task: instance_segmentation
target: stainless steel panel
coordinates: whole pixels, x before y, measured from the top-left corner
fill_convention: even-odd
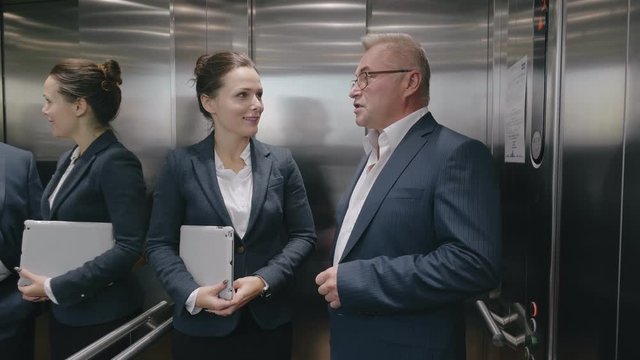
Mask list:
[[[189,145],[197,142],[205,137],[211,129],[210,122],[200,114],[196,97],[195,85],[192,80],[196,60],[202,54],[228,50],[247,52],[248,40],[248,23],[247,18],[248,6],[246,1],[221,0],[181,0],[173,3],[175,51],[175,80],[174,84],[176,109],[176,146],[183,146]]]
[[[3,40],[5,88],[6,130],[6,141],[10,144],[33,151],[38,160],[55,161],[61,152],[69,148],[71,142],[57,139],[51,135],[50,126],[41,113],[43,103],[42,92],[42,85],[54,63],[65,57],[77,56],[79,47],[78,18],[78,4],[76,0],[65,0],[61,1],[4,5],[4,36]]]
[[[560,140],[562,149],[561,159],[560,260],[560,275],[558,309],[557,358],[602,359],[615,359],[616,353],[619,254],[623,152],[623,140],[627,22],[627,0],[567,0],[565,17],[566,32],[564,73],[562,91]]]
[[[617,360],[624,360],[637,359],[637,342],[640,337],[640,288],[640,246],[640,223],[637,218],[640,213],[640,150],[640,104],[638,100],[640,96],[640,34],[640,0],[630,0],[629,5],[629,14],[628,41],[626,85],[625,130],[623,192],[622,237],[620,253],[621,268],[618,337]]]
[[[549,357],[548,345],[548,330],[554,315],[550,310],[550,293],[549,284],[553,238],[553,215],[556,148],[554,138],[558,135],[554,128],[558,118],[553,111],[557,93],[553,91],[559,71],[557,64],[559,44],[545,42],[545,30],[537,27],[541,18],[534,22],[535,2],[523,0],[493,1],[493,51],[492,55],[490,113],[493,119],[492,136],[493,154],[500,178],[502,195],[503,237],[503,263],[501,297],[502,306],[497,306],[497,310],[504,313],[516,302],[522,305],[528,317],[533,315],[530,305],[532,301],[537,304],[538,312],[536,318],[536,344],[526,344],[527,350],[522,347],[515,350],[508,348],[495,349],[488,346],[484,349],[483,359],[521,359],[528,350],[537,360]],[[525,116],[525,164],[504,162],[504,147],[505,125],[510,105],[507,101],[508,81],[508,68],[525,55],[527,59],[527,74]],[[532,159],[531,137],[534,130],[545,131],[541,161],[534,163]],[[558,25],[558,21],[554,20],[550,26]],[[559,34],[552,31],[555,40]],[[545,108],[545,100],[551,108]]]
[[[318,234],[318,249],[297,276],[298,300],[294,320],[294,359],[329,359],[326,305],[318,295],[314,281],[315,275],[329,266],[329,251],[334,229],[334,212],[336,203],[352,176],[356,164],[363,152],[361,142],[364,130],[355,125],[351,102],[348,97],[349,85],[361,54],[360,38],[365,34],[366,0],[352,0],[340,2],[295,0],[255,1],[255,9],[253,38],[255,59],[262,78],[265,108],[257,138],[268,143],[285,146],[291,149],[303,175]]]
[[[420,41],[425,49],[432,69],[431,88],[431,103],[429,107],[437,121],[473,138],[487,143],[487,111],[488,30],[489,4],[487,0],[478,1],[462,0],[451,1],[423,0],[397,1],[371,0],[371,14],[368,32],[407,32]]]
[[[122,74],[122,102],[119,114],[112,124],[120,140],[141,159],[146,181],[152,185],[162,162],[167,149],[173,145],[173,130],[171,87],[172,85],[170,60],[172,56],[171,50],[169,2],[161,2],[150,0],[107,1],[103,0],[79,0],[80,55],[99,63],[111,57],[120,63]]]

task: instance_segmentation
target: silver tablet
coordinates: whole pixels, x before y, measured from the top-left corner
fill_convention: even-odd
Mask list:
[[[196,282],[201,286],[215,285],[227,279],[227,288],[220,292],[219,297],[229,300],[233,297],[233,289],[234,231],[232,227],[183,225],[180,230],[180,256]]]
[[[27,220],[23,231],[22,250],[20,266],[29,270],[34,273],[50,277],[58,276],[79,267],[110,249],[114,246],[112,223],[53,221],[43,221]],[[21,279],[20,285],[29,284],[25,279]]]

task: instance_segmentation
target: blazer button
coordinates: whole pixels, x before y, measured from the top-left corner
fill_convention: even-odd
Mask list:
[[[236,247],[236,252],[239,254],[243,254],[245,251],[246,250],[244,246],[243,245],[239,245],[241,246]]]

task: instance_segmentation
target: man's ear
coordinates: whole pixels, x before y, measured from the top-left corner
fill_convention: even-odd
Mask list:
[[[211,114],[215,114],[217,110],[216,109],[216,104],[213,97],[209,96],[205,94],[201,94],[203,95],[200,95],[200,100],[202,105],[205,110]]]
[[[412,95],[420,90],[421,85],[422,81],[422,77],[421,73],[417,71],[414,71],[409,74],[408,80],[405,91],[406,95]]]

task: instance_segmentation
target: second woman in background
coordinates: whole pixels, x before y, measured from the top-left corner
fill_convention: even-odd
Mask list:
[[[202,355],[238,359],[290,359],[292,338],[290,298],[287,289],[294,272],[311,253],[316,241],[312,216],[299,170],[288,150],[264,144],[254,139],[263,108],[261,81],[253,62],[244,55],[232,52],[223,52],[212,55],[203,55],[198,59],[195,70],[195,80],[200,112],[214,123],[214,131],[199,143],[170,153],[155,190],[147,247],[147,256],[176,305],[174,311],[173,354],[175,359],[192,359]],[[230,225],[235,229],[234,296],[230,301],[218,298],[218,293],[224,288],[224,284],[201,286],[195,282],[177,253],[181,225]]]
[[[110,60],[101,65],[83,59],[68,59],[54,66],[44,84],[45,103],[42,112],[51,124],[53,136],[73,139],[76,145],[60,157],[55,173],[45,190],[42,202],[42,215],[45,220],[55,220],[81,222],[112,222],[115,243],[114,247],[78,268],[53,278],[47,278],[22,269],[19,275],[32,281],[31,285],[20,287],[25,299],[35,301],[49,300],[53,302],[50,323],[50,340],[52,360],[66,358],[127,321],[141,308],[142,296],[131,269],[141,256],[147,220],[144,180],[139,160],[118,141],[110,127],[110,122],[115,118],[121,102],[120,69],[117,62]],[[125,344],[117,344],[99,358],[109,358],[120,351]]]

